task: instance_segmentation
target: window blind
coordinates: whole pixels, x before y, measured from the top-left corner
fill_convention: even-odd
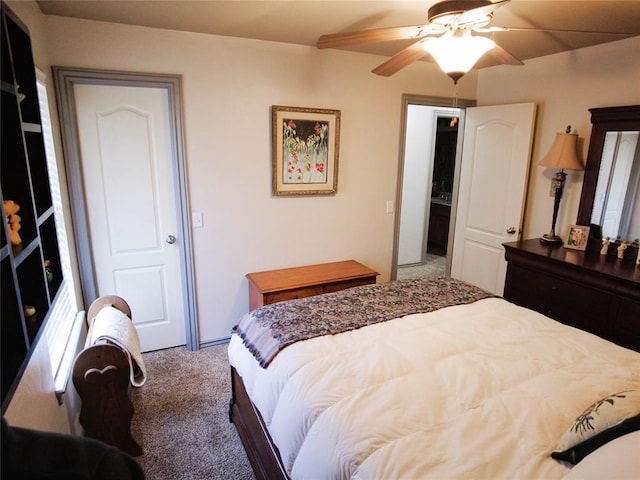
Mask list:
[[[62,373],[65,384],[69,372],[60,372],[60,367],[62,363],[67,346],[75,349],[76,341],[70,341],[71,335],[78,311],[77,301],[71,266],[71,262],[63,210],[61,191],[52,132],[46,85],[46,75],[36,68],[37,85],[45,150],[54,214],[63,281],[51,307],[45,331],[45,335],[49,350],[52,371],[58,387],[59,382],[57,377]]]

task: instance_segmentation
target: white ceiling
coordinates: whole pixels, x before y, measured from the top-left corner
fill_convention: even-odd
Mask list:
[[[41,11],[47,14],[150,27],[248,38],[313,46],[322,34],[373,28],[421,24],[426,23],[426,11],[436,1],[401,0],[375,1],[243,0],[221,1],[199,0],[38,0]],[[506,27],[533,27],[537,28],[587,30],[606,32],[627,32],[640,36],[640,0],[512,0],[496,10],[492,25]],[[522,60],[622,39],[628,37],[606,34],[527,32],[511,31],[494,34],[494,40],[511,54]],[[395,41],[350,47],[346,50],[391,56],[409,45],[412,41]],[[494,64],[487,59],[480,67]],[[432,60],[427,54],[424,60]]]

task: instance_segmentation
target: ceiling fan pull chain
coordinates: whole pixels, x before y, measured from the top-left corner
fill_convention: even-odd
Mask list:
[[[453,108],[458,108],[458,96],[459,94],[457,82],[455,82],[454,85],[454,91]]]
[[[458,106],[458,95],[459,95],[457,82],[454,82],[454,92],[453,103],[453,107],[457,112]],[[452,128],[457,124],[458,118],[459,117],[456,116],[452,117],[450,123],[450,127]]]

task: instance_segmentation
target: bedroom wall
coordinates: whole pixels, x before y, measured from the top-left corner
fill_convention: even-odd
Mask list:
[[[557,132],[564,132],[567,125],[571,125],[574,133],[578,133],[580,158],[584,162],[586,158],[591,129],[589,108],[640,104],[640,36],[628,39],[527,61],[525,67],[510,67],[502,66],[480,70],[478,77],[478,105],[502,104],[535,101],[538,106],[523,238],[537,238],[550,230],[553,207],[553,198],[549,196],[551,180],[557,170],[537,167],[537,163],[549,150]],[[569,171],[556,226],[556,233],[566,238],[569,225],[575,224],[578,210],[584,172]]]
[[[389,280],[393,242],[394,215],[386,213],[386,202],[395,198],[402,93],[448,97],[453,94],[453,83],[432,64],[421,62],[387,79],[370,74],[370,70],[385,59],[380,57],[269,42],[128,26],[59,17],[46,17],[47,47],[53,65],[178,74],[183,76],[186,153],[191,209],[203,213],[204,227],[193,230],[197,302],[201,342],[208,342],[227,337],[233,324],[248,310],[246,272],[355,258],[381,273],[379,281]],[[271,193],[271,104],[338,109],[343,113],[341,120],[338,194],[326,197],[273,197]],[[475,73],[460,81],[460,96],[475,98]]]

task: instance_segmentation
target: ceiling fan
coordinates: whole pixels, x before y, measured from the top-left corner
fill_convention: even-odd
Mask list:
[[[495,10],[505,5],[511,0],[443,0],[432,5],[427,11],[427,24],[381,28],[323,35],[318,40],[316,46],[320,49],[340,47],[359,44],[411,39],[415,39],[415,42],[372,70],[373,73],[383,76],[390,76],[429,53],[436,61],[445,73],[453,79],[454,83],[472,68],[479,59],[489,51],[500,64],[523,65],[523,63],[484,34],[513,31],[531,31],[614,34],[627,35],[632,34],[617,32],[597,32],[581,30],[528,28],[522,27],[502,27],[490,25]],[[472,36],[472,32],[480,34]]]

